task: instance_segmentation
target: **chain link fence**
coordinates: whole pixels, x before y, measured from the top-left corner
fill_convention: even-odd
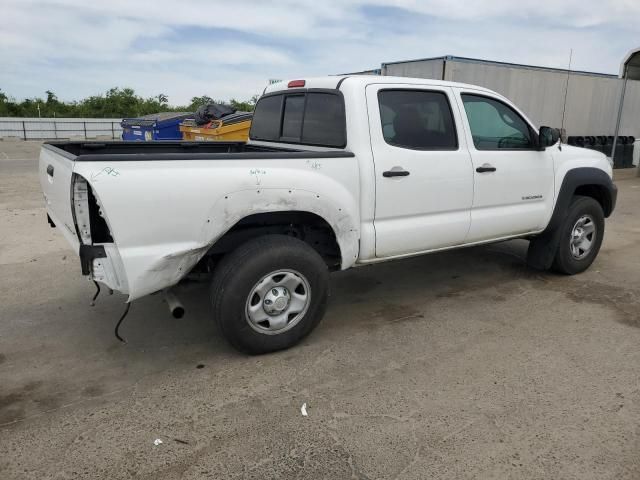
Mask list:
[[[84,119],[32,118],[5,118],[0,118],[0,138],[5,139],[39,140],[48,139],[121,139],[122,134],[121,119],[102,119],[88,118]]]

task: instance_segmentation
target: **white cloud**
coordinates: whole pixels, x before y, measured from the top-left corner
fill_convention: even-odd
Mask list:
[[[191,96],[206,94],[218,98],[247,98],[261,91],[268,78],[338,73],[378,67],[381,62],[448,54],[561,67],[566,65],[569,48],[574,48],[574,68],[615,73],[622,55],[637,42],[637,20],[640,15],[639,0],[565,0],[483,0],[283,0],[279,1],[237,0],[233,2],[178,0],[111,0],[103,2],[80,0],[2,0],[0,23],[0,89],[19,98],[38,95],[52,88],[63,99],[74,99],[101,92],[113,86],[129,86],[145,96],[165,92],[173,103],[185,103]]]
[[[484,20],[492,18],[512,19],[542,19],[573,27],[583,27],[610,24],[625,24],[629,25],[631,16],[640,14],[640,3],[635,0],[545,0],[486,0],[480,1],[458,0],[372,0],[372,2],[381,5],[390,5],[415,12],[438,17],[456,20]]]

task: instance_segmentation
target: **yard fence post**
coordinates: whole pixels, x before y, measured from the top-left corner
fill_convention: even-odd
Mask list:
[[[27,140],[26,129],[25,122],[23,119],[22,123],[23,137],[24,140]]]
[[[86,121],[83,121],[83,125],[84,133],[85,140],[89,139],[87,138]]]

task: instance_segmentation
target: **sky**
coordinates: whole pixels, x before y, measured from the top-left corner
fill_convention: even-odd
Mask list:
[[[344,73],[377,68],[384,62],[448,55],[566,68],[571,47],[573,51],[572,69],[618,74],[619,64],[626,52],[640,46],[640,0],[415,0],[180,0],[0,0],[0,90],[17,99],[43,97],[45,90],[53,90],[61,100],[76,100],[103,92],[112,87],[130,87],[143,97],[166,94],[171,104],[188,104],[191,97],[205,95],[218,99],[246,99],[261,92],[269,80]]]

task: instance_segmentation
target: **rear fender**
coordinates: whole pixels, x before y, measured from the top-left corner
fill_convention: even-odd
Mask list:
[[[324,219],[333,229],[341,254],[341,268],[345,269],[351,267],[357,259],[360,233],[356,205],[352,203],[352,197],[348,195],[341,196],[339,192],[335,192],[335,196],[340,200],[339,204],[327,196],[311,191],[297,189],[264,188],[253,190],[242,190],[229,193],[220,198],[211,209],[203,230],[203,235],[208,245],[212,245],[236,224],[244,218],[255,214],[264,213],[298,211],[312,213]]]

